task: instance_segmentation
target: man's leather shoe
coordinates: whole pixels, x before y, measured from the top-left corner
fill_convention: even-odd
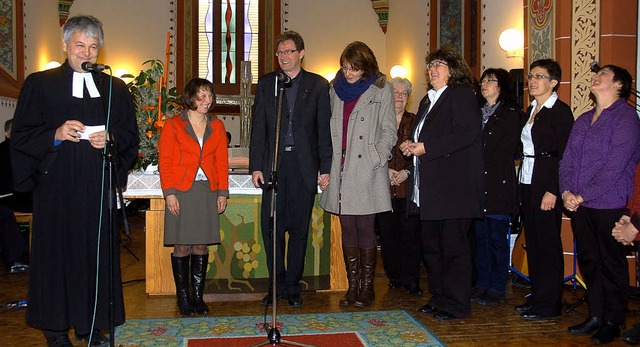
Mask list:
[[[391,289],[397,289],[401,288],[401,283],[398,281],[394,280],[390,280],[388,284],[388,287]]]
[[[630,344],[637,345],[635,344],[640,344],[640,324],[635,324],[632,329],[626,331],[622,334],[620,338],[624,341]]]
[[[560,314],[554,315],[542,315],[535,313],[531,309],[522,313],[521,314],[522,318],[529,321],[547,320],[554,319],[560,317]]]
[[[478,304],[485,306],[491,306],[499,303],[504,301],[505,299],[505,294],[503,293],[496,292],[491,290],[487,290],[481,297],[477,299]]]
[[[438,311],[432,316],[436,319],[440,321],[449,321],[457,319],[458,318],[444,311]]]
[[[271,304],[272,304],[272,294],[268,293],[261,301],[261,303],[263,306],[267,306]],[[277,300],[286,299],[287,297],[286,295],[282,294],[278,294],[277,296]]]
[[[48,347],[73,347],[73,345],[70,340],[67,334],[62,335],[61,333],[61,335],[57,335],[52,337],[48,337],[46,338]]]
[[[20,273],[25,272],[29,270],[29,264],[21,261],[17,261],[13,263],[12,263],[9,270],[9,273]]]
[[[88,344],[88,347],[105,347],[109,346],[110,342],[109,338],[105,335],[103,334],[101,330],[97,329],[95,329],[92,337],[91,338],[91,343]],[[76,338],[83,341],[88,341],[89,337],[88,333],[87,335],[76,335]]]
[[[527,311],[531,310],[532,306],[530,304],[526,303],[525,304],[514,306],[515,311],[519,313],[523,313]]]
[[[303,304],[303,302],[299,294],[295,294],[293,295],[289,295],[288,300],[288,302],[289,306],[294,307],[301,307]]]
[[[418,309],[418,311],[422,313],[429,314],[437,312],[439,310],[429,304],[426,304]]]
[[[487,291],[487,289],[479,287],[473,287],[471,290],[471,295],[470,297],[472,302],[475,301],[476,301],[482,297]]]
[[[423,295],[423,291],[422,290],[417,283],[410,283],[412,284],[407,284],[403,285],[403,288],[408,291],[409,294],[415,296],[421,296]]]
[[[611,342],[620,336],[620,324],[609,322],[603,322],[597,332],[590,339],[592,343],[599,344],[606,344]]]
[[[587,335],[592,334],[598,330],[602,322],[600,317],[595,316],[591,316],[581,323],[577,325],[569,327],[568,330],[571,334],[576,335]]]

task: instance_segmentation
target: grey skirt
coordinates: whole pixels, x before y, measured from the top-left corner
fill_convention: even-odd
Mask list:
[[[210,190],[208,181],[195,181],[189,191],[178,191],[176,194],[179,204],[180,212],[176,217],[165,208],[164,233],[164,245],[207,245],[220,243],[220,232],[219,215],[217,211],[217,205],[218,191],[213,192]]]

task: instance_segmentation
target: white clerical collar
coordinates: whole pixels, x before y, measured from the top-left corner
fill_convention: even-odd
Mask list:
[[[83,98],[83,91],[85,83],[91,98],[97,98],[101,96],[96,86],[91,73],[87,72],[85,73],[81,73],[74,70],[73,77],[72,96],[78,98]]]

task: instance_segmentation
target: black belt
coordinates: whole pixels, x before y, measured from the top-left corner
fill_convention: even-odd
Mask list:
[[[549,158],[556,158],[557,156],[557,152],[555,151],[551,152],[542,152],[538,154],[534,155],[523,155],[523,157],[528,158],[542,159]]]
[[[284,146],[284,151],[286,152],[290,152],[294,151],[295,147],[296,146]]]

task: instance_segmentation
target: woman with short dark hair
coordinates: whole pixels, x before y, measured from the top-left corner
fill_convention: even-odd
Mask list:
[[[556,91],[560,83],[561,69],[556,61],[549,59],[542,59],[533,62],[530,66],[530,71],[527,76],[530,95],[534,98],[526,113],[528,119],[522,128],[521,139],[523,146],[523,159],[521,163],[519,175],[519,184],[521,204],[521,217],[527,243],[527,254],[532,292],[525,303],[514,308],[526,320],[540,320],[556,318],[561,315],[562,304],[561,300],[564,270],[563,251],[561,239],[561,223],[562,209],[558,199],[560,192],[558,180],[558,171],[559,163],[562,158],[573,122],[573,117],[570,107],[559,99]]]
[[[205,79],[193,78],[186,84],[182,98],[185,109],[180,114],[168,119],[163,128],[159,143],[159,169],[161,185],[166,203],[164,241],[165,245],[174,245],[174,251],[171,257],[179,310],[182,315],[205,314],[210,311],[203,300],[203,294],[208,264],[208,245],[220,243],[219,214],[225,210],[229,195],[228,184],[228,155],[226,131],[223,122],[209,112],[216,102],[212,83]]]
[[[472,289],[472,299],[483,305],[492,305],[505,300],[506,283],[509,265],[509,245],[507,235],[511,218],[518,214],[516,176],[514,160],[520,146],[520,130],[525,114],[516,103],[512,92],[511,79],[506,69],[490,68],[483,72],[480,81],[480,101],[482,117],[485,196],[485,205],[483,211],[483,218],[474,222],[476,241],[476,259],[475,263],[477,274],[476,286]]]
[[[575,122],[560,167],[560,188],[564,205],[570,211],[577,248],[578,263],[586,284],[590,316],[583,323],[569,328],[569,332],[576,335],[585,335],[595,333],[590,339],[595,343],[607,343],[618,337],[625,317],[629,288],[628,265],[623,245],[611,237],[611,229],[623,214],[625,207],[633,192],[634,172],[640,153],[640,121],[633,107],[627,103],[632,79],[628,71],[615,65],[606,65],[596,72],[589,89],[596,102],[594,108],[582,114]]]

